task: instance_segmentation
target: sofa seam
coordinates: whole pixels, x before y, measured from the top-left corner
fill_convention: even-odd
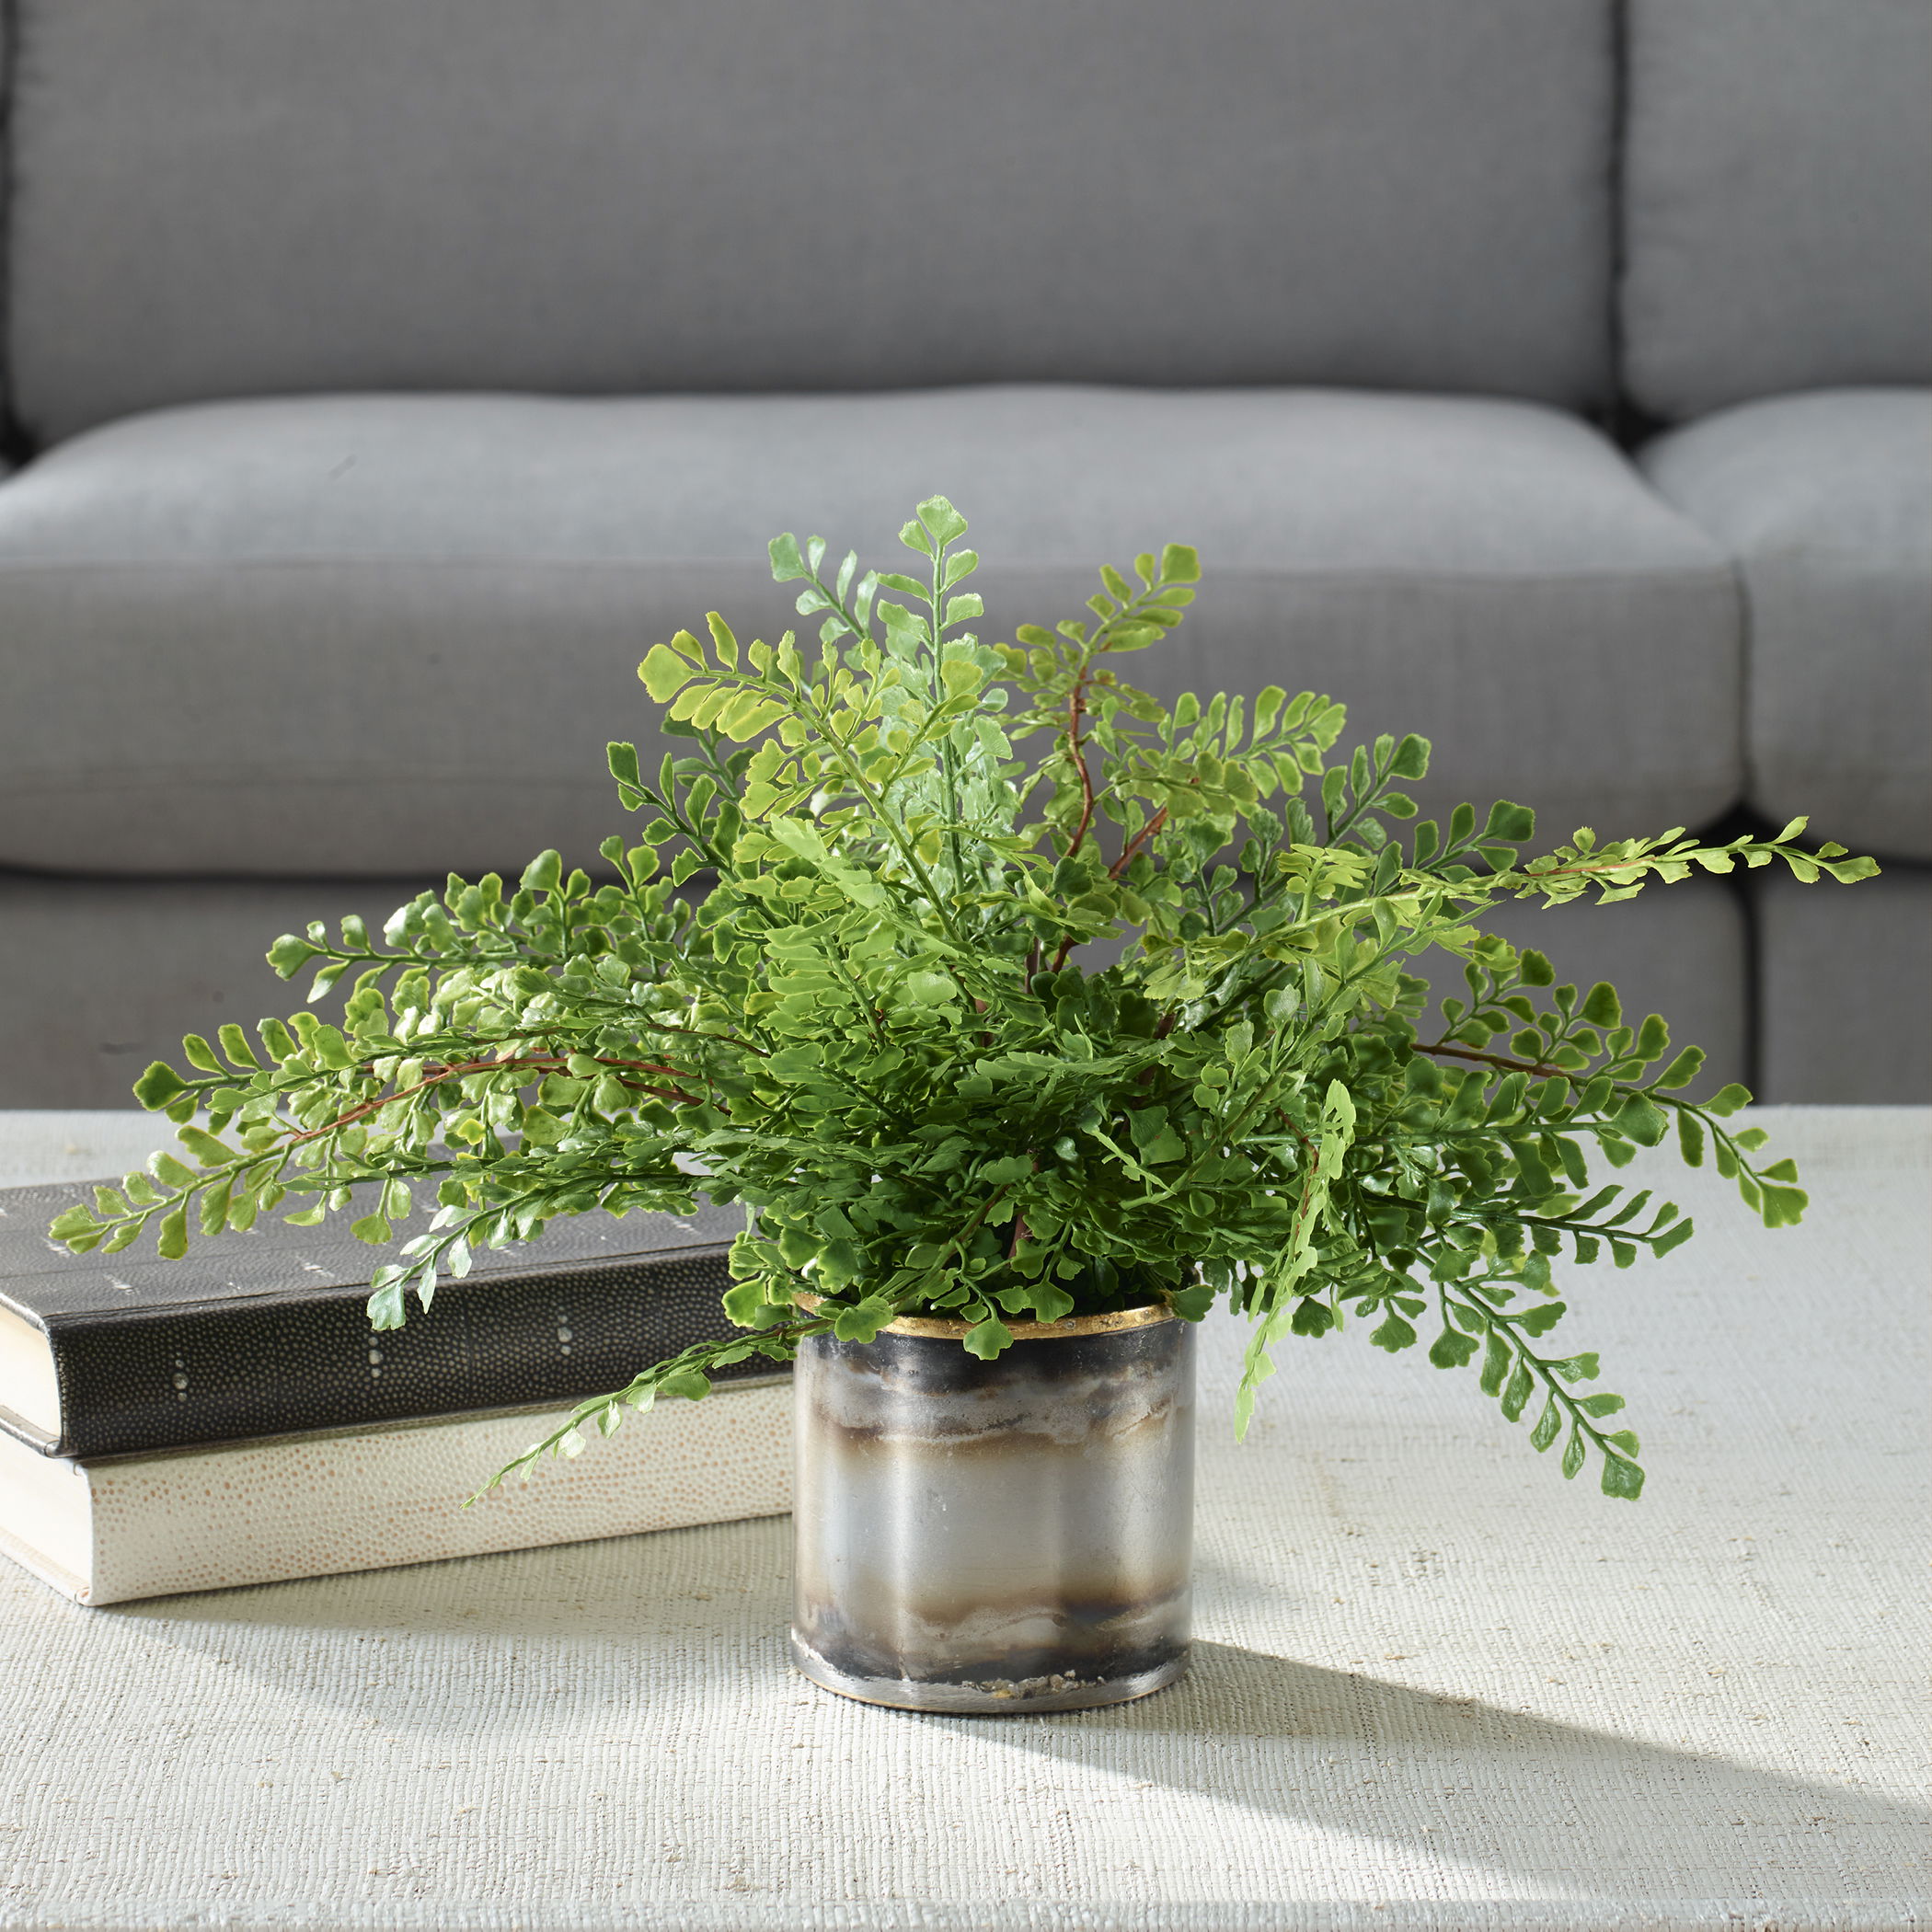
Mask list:
[[[1725,546],[1725,555],[1735,569],[1744,571],[1763,563],[1886,563],[1922,569],[1932,568],[1932,552],[1911,554],[1892,548],[1806,538],[1781,539],[1763,544],[1741,542]]]
[[[753,570],[758,567],[742,558],[688,556],[628,558],[551,557],[458,556],[400,558],[357,553],[329,555],[221,558],[0,558],[0,576],[65,575],[85,572],[247,574],[313,569],[462,570],[500,569],[642,571],[675,568]],[[1255,564],[1211,565],[1209,578],[1243,577],[1340,583],[1383,581],[1392,584],[1453,588],[1458,586],[1597,584],[1669,585],[1694,588],[1735,585],[1736,563],[1719,552],[1712,562],[1661,564],[1652,569],[1470,570],[1374,566],[1302,569]],[[1064,570],[1091,576],[1091,561],[1033,560],[994,567],[1014,572]]]
[[[0,798],[34,799],[65,791],[88,798],[165,789],[182,791],[184,771],[193,776],[190,789],[253,789],[266,783],[305,783],[303,765],[293,760],[278,759],[252,766],[229,764],[220,776],[210,773],[202,763],[150,767],[120,765],[112,779],[64,766],[42,769],[13,763],[7,778],[0,783]],[[351,765],[328,758],[309,768],[306,781],[334,785],[361,797],[371,784],[443,788],[455,783],[500,788],[485,765],[416,765],[406,773],[390,764]],[[523,767],[518,774],[519,789],[608,792],[612,782],[602,775],[581,778]]]
[[[1627,453],[1634,446],[1626,419],[1625,333],[1622,323],[1622,285],[1625,264],[1625,178],[1628,99],[1629,0],[1611,0],[1605,17],[1609,78],[1605,198],[1607,228],[1605,345],[1609,364],[1609,397],[1603,426],[1605,433]]]
[[[1670,425],[1638,397],[1630,374],[1631,335],[1627,297],[1631,259],[1630,167],[1635,101],[1635,0],[1609,0],[1609,46],[1613,116],[1610,139],[1610,260],[1608,295],[1608,328],[1612,371],[1612,401],[1604,430],[1608,439],[1628,458]]]
[[[120,783],[58,784],[48,781],[70,775],[51,772],[40,782],[13,784],[0,789],[0,797],[29,801],[69,794],[91,799],[132,795],[161,789],[178,795],[183,789],[183,767],[156,769],[147,779],[122,776]],[[332,764],[318,765],[306,773],[283,764],[214,780],[201,768],[194,768],[190,789],[256,790],[266,783],[334,785],[357,797],[367,797],[367,777],[356,782]],[[443,791],[453,785],[479,786],[487,781],[477,766],[448,767],[434,775],[403,775],[385,767],[379,774],[384,783]],[[523,789],[555,793],[607,792],[610,784],[538,774],[523,778]],[[1664,771],[1654,776],[1653,783],[1674,783],[1683,774]],[[39,776],[29,771],[21,776],[30,780]]]
[[[20,66],[21,0],[0,0],[0,468],[23,465],[34,454],[33,444],[15,409],[14,329],[15,207],[17,92]]]

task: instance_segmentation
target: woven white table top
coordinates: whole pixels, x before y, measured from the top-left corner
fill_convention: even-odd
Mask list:
[[[1197,1662],[1180,1686],[1118,1710],[1000,1720],[914,1716],[840,1701],[789,1675],[784,1658],[788,1526],[782,1519],[87,1611],[0,1563],[0,1926],[871,1927],[1886,1927],[1927,1923],[1922,1546],[1929,1110],[1766,1110],[1759,1118],[1800,1160],[1815,1203],[1802,1228],[1765,1235],[1708,1172],[1669,1181],[1701,1223],[1699,1237],[1661,1264],[1578,1271],[1564,1334],[1598,1349],[1644,1440],[1650,1489],[1634,1507],[1563,1480],[1459,1374],[1372,1351],[1361,1332],[1287,1348],[1247,1447],[1231,1444],[1224,1401],[1236,1334],[1216,1323],[1205,1360]],[[151,1121],[103,1114],[0,1117],[0,1180],[111,1169],[153,1143]]]

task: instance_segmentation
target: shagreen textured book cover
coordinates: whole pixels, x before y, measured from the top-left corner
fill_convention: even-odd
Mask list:
[[[370,1274],[394,1252],[355,1241],[345,1214],[311,1228],[273,1220],[194,1246],[184,1259],[166,1262],[142,1248],[75,1256],[46,1236],[49,1220],[86,1192],[75,1183],[0,1190],[0,1427],[46,1455],[82,1459],[579,1399],[624,1384],[638,1368],[730,1329],[719,1307],[729,1243],[742,1224],[741,1209],[705,1206],[690,1216],[592,1214],[552,1222],[539,1242],[477,1253],[469,1277],[439,1284],[433,1307],[397,1331],[373,1332],[364,1315]],[[770,1375],[773,1365],[754,1357],[737,1368],[739,1376]]]

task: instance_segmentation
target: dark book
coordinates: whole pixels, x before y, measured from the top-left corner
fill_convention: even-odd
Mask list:
[[[365,1313],[371,1274],[397,1253],[354,1240],[348,1213],[309,1228],[268,1216],[253,1230],[196,1243],[182,1260],[161,1261],[150,1248],[75,1256],[46,1235],[49,1221],[87,1192],[82,1183],[0,1190],[0,1427],[45,1454],[79,1459],[517,1407],[565,1404],[625,1385],[638,1369],[732,1329],[720,1308],[730,1242],[742,1225],[742,1209],[705,1206],[694,1214],[592,1214],[553,1221],[538,1242],[477,1252],[466,1279],[440,1282],[429,1314],[414,1305],[403,1329],[373,1331]],[[755,1356],[722,1374],[769,1377],[775,1364]]]

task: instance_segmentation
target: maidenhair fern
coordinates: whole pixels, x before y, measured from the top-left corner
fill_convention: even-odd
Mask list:
[[[1278,1342],[1362,1323],[1373,1345],[1462,1368],[1573,1476],[1594,1455],[1606,1493],[1639,1494],[1638,1437],[1606,1425],[1623,1398],[1590,1391],[1598,1360],[1545,1341],[1565,1313],[1554,1264],[1664,1254],[1692,1233],[1674,1205],[1591,1177],[1671,1136],[1693,1166],[1709,1151],[1768,1226],[1796,1221],[1805,1202],[1789,1162],[1754,1167],[1763,1133],[1727,1129],[1746,1092],[1683,1098],[1702,1061],[1654,1016],[1631,1025],[1612,987],[1556,985],[1547,960],[1482,930],[1483,914],[1504,900],[1626,899],[1649,883],[1782,862],[1803,880],[1866,877],[1871,861],[1798,846],[1801,819],[1770,840],[1573,839],[1529,858],[1533,813],[1511,802],[1423,822],[1401,787],[1426,775],[1428,741],[1385,735],[1334,758],[1344,709],[1312,693],[1157,700],[1121,679],[1120,662],[1179,624],[1201,573],[1183,546],[1103,573],[1086,617],[983,645],[963,517],[935,497],[900,534],[923,574],[873,573],[786,535],[770,551],[820,639],[740,642],[719,617],[650,649],[639,674],[689,750],[647,775],[629,743],[609,747],[619,798],[642,832],[605,841],[600,878],[541,854],[513,887],[493,874],[401,907],[377,944],[356,920],[279,939],[269,957],[284,978],[315,965],[313,1002],[352,974],[339,1025],[309,1012],[184,1041],[187,1070],[151,1066],[135,1093],[178,1123],[181,1147],[53,1224],[71,1248],[116,1251],[155,1224],[162,1254],[293,1204],[298,1222],[359,1202],[358,1236],[385,1245],[421,1205],[431,1221],[375,1278],[371,1320],[390,1328],[484,1244],[535,1239],[557,1215],[690,1208],[696,1190],[750,1208],[715,1342],[643,1369],[512,1466],[520,1468],[664,1394],[703,1395],[709,1371],[756,1353],[781,1360],[815,1331],[864,1340],[905,1312],[956,1316],[981,1357],[1008,1347],[1014,1325],[1163,1300],[1192,1320],[1224,1296],[1254,1322],[1236,1417],[1243,1428]],[[1468,992],[1425,1042],[1426,983],[1406,969],[1431,948],[1463,960]]]

